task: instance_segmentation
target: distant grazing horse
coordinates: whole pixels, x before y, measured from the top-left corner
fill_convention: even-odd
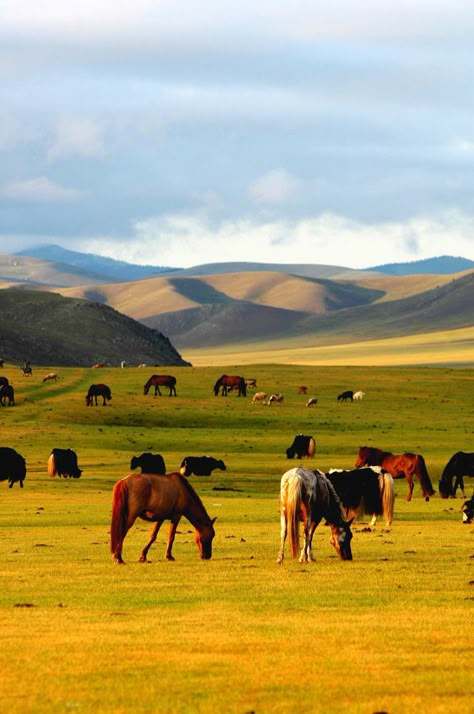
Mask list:
[[[358,400],[362,400],[365,395],[365,392],[361,391],[355,391],[353,395],[353,399],[354,401]]]
[[[57,381],[58,377],[58,374],[54,372],[50,372],[52,373],[49,373],[44,377],[42,381],[44,382],[51,381]]]
[[[169,375],[161,375],[153,374],[148,380],[144,386],[144,394],[147,395],[149,391],[152,386],[154,387],[154,395],[161,395],[160,386],[164,387],[168,387],[169,391],[169,396],[177,396],[176,387],[176,377]]]
[[[166,470],[164,459],[160,454],[153,454],[149,452],[145,452],[138,456],[132,457],[130,464],[131,469],[141,468],[142,473],[165,474]]]
[[[256,389],[257,387],[257,383],[255,378],[245,378],[245,383],[247,388],[250,389]]]
[[[297,392],[299,393],[297,394],[302,394],[306,395],[308,391],[308,388],[305,386],[299,386]]]
[[[439,481],[439,492],[442,498],[455,497],[457,488],[460,487],[463,498],[466,498],[463,475],[474,476],[474,453],[468,453],[460,451],[454,454],[450,459],[443,470],[442,475]],[[455,476],[454,487],[453,484],[453,479]]]
[[[197,456],[187,456],[182,461],[180,467],[180,473],[185,476],[189,476],[193,474],[200,476],[210,476],[213,470],[218,469],[226,471],[226,466],[223,460],[208,456],[195,457]]]
[[[252,399],[252,404],[260,403],[262,402],[263,403],[267,397],[267,393],[265,392],[259,392],[255,393]]]
[[[71,449],[53,448],[48,460],[48,476],[53,477],[57,475],[61,477],[70,478],[80,478],[82,471],[78,466],[77,456],[76,452]]]
[[[288,533],[292,557],[297,557],[299,550],[299,522],[304,522],[304,544],[299,557],[299,562],[308,562],[313,560],[312,551],[312,541],[315,529],[324,517],[331,528],[331,543],[342,560],[352,560],[351,542],[352,534],[350,529],[351,521],[346,521],[343,514],[341,503],[332,484],[321,471],[316,472],[301,468],[295,468],[286,472],[281,479],[280,490],[280,509],[281,543],[277,563],[283,563],[285,541]]]
[[[0,377],[0,386],[7,385],[9,384],[9,381],[7,377],[1,376]]]
[[[268,400],[267,405],[269,406],[273,403],[279,404],[282,405],[284,400],[284,396],[283,394],[275,393],[276,394],[272,394]]]
[[[195,530],[195,540],[202,559],[212,558],[212,542],[215,534],[214,527],[215,518],[211,520],[200,498],[186,478],[175,472],[163,475],[149,474],[130,474],[116,483],[113,490],[111,533],[110,548],[116,563],[123,564],[122,551],[124,538],[138,516],[141,519],[155,524],[149,541],[141,553],[140,562],[146,562],[149,549],[155,541],[164,519],[171,521],[165,558],[173,561],[172,548],[178,524],[182,516],[188,519]]]
[[[430,496],[434,495],[434,490],[429,477],[424,459],[422,455],[409,452],[397,455],[372,447],[365,446],[359,448],[358,456],[355,464],[356,468],[367,466],[377,465],[381,466],[390,473],[394,479],[405,477],[408,483],[409,489],[407,500],[411,500],[414,487],[413,476],[416,476],[419,481],[425,500],[429,501]]]
[[[214,386],[214,393],[216,397],[219,393],[220,388],[221,390],[222,396],[227,396],[229,390],[234,389],[232,388],[237,387],[238,391],[238,396],[247,396],[247,389],[244,377],[238,376],[232,376],[224,374],[217,380]]]
[[[353,391],[349,390],[347,390],[337,396],[337,400],[340,401],[346,401],[348,400],[353,401],[354,395]]]
[[[14,401],[14,389],[12,385],[8,384],[0,384],[0,402],[2,406],[6,406],[7,399],[8,401],[8,406],[14,406],[15,402]]]
[[[316,446],[315,440],[313,436],[309,435],[298,434],[294,439],[292,445],[286,449],[286,454],[288,459],[292,459],[296,456],[298,459],[314,457]]]
[[[393,478],[391,474],[380,466],[372,466],[349,470],[331,469],[326,475],[333,485],[340,499],[345,510],[346,518],[358,516],[364,513],[372,516],[370,526],[375,526],[377,516],[383,515],[387,526],[392,525],[395,496]]]
[[[16,451],[12,448],[8,447],[0,447],[0,481],[8,480],[9,484],[9,488],[11,488],[15,482],[19,482],[21,488],[23,488],[23,482],[26,476],[26,463],[24,458]]]
[[[103,406],[105,406],[108,400],[112,400],[111,390],[107,385],[103,384],[94,384],[89,387],[88,393],[85,398],[87,406],[92,406],[94,402],[97,407],[97,400],[100,395],[103,399]]]
[[[309,407],[313,405],[317,405],[318,401],[318,399],[314,397],[310,397],[312,398],[309,398],[306,404],[306,407]]]
[[[471,524],[474,519],[474,496],[473,496],[464,503],[461,509],[462,513],[462,517],[463,523],[467,524]]]
[[[32,376],[32,368],[28,365],[23,365],[25,366],[21,366],[20,369],[26,377],[27,376]]]

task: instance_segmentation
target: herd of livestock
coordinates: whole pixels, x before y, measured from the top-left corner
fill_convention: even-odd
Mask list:
[[[425,493],[422,477],[414,468],[409,475],[397,460],[391,469],[392,461],[361,459],[363,449],[398,459],[405,457],[416,457],[424,461],[419,455],[407,454],[399,456],[362,446],[355,469],[331,471],[326,474],[301,468],[293,469],[285,474],[286,479],[290,473],[295,483],[291,488],[302,488],[297,507],[293,514],[294,518],[305,521],[305,537],[309,538],[311,527],[311,511],[323,486],[330,493],[333,489],[344,515],[339,526],[335,525],[332,541],[341,556],[340,541],[347,537],[350,524],[345,518],[362,512],[371,514],[373,525],[377,515],[384,515],[387,525],[391,524],[394,504],[393,478],[405,476],[409,482],[414,474],[419,478],[427,501],[434,491],[427,475],[429,490]],[[439,492],[442,497],[454,496],[459,485],[465,498],[462,475],[474,475],[474,454],[456,452],[446,466],[439,483]],[[10,447],[0,447],[0,481],[8,480],[10,489],[17,481],[22,489],[26,474],[26,462],[23,456]],[[77,454],[71,449],[54,448],[49,455],[47,466],[48,475],[79,479],[82,472],[78,465]],[[210,476],[214,469],[227,470],[224,461],[210,456],[187,456],[180,463],[179,472],[181,476]],[[225,396],[233,390],[240,396],[247,396],[247,389],[257,390],[256,380],[236,376],[222,375],[214,385],[214,394]],[[166,463],[161,455],[147,452],[131,458],[130,469],[140,468],[143,475],[166,476]],[[314,457],[317,443],[312,435],[297,434],[286,452],[287,459],[303,459]],[[144,385],[144,395],[153,387],[155,396],[161,394],[160,387],[167,387],[170,396],[176,396],[176,377],[153,374]],[[113,398],[109,386],[100,383],[90,385],[85,398],[87,406],[98,405],[98,398],[102,398],[102,406]],[[14,406],[14,389],[6,377],[0,376],[0,405]],[[285,396],[279,393],[268,395],[264,392],[255,392],[251,403],[282,404]],[[178,514],[166,513],[150,518],[138,513],[139,517],[158,522],[169,519],[176,525],[182,515],[190,518],[185,509]],[[463,521],[470,524],[474,519],[474,495],[462,507]],[[337,401],[362,400],[364,392],[347,390],[337,396]],[[282,544],[278,562],[283,561],[283,546],[289,509],[287,504],[282,510]],[[121,562],[121,549],[127,528],[125,528],[114,556],[117,562]],[[305,512],[304,488],[309,488],[308,483],[315,490],[307,499],[309,508]],[[58,373],[50,372],[43,378],[43,382],[58,380]],[[20,368],[27,377],[33,372],[28,361]],[[201,502],[192,487],[188,484],[186,493]],[[309,397],[306,406],[317,405],[317,397]],[[206,529],[213,534],[213,521],[209,524],[205,513]],[[297,388],[299,394],[307,395],[307,387],[303,385]],[[172,540],[168,542],[168,552],[171,558]],[[285,498],[291,481],[287,479]],[[155,525],[155,537],[159,527]],[[152,542],[144,550],[145,555]],[[282,503],[283,490],[279,497]]]

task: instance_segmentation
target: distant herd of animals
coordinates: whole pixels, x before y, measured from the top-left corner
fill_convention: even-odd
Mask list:
[[[416,476],[426,501],[435,493],[422,455],[408,452],[399,455],[363,445],[359,449],[354,469],[332,469],[325,473],[300,467],[292,468],[283,475],[280,484],[280,529],[281,539],[277,562],[283,563],[285,541],[288,536],[292,555],[304,562],[312,560],[312,543],[314,532],[323,518],[331,529],[331,543],[342,560],[351,560],[352,520],[362,513],[372,515],[371,526],[375,525],[377,516],[383,516],[388,527],[392,524],[395,497],[393,479],[405,477],[409,486],[407,500],[411,501]],[[211,558],[215,519],[210,518],[199,496],[188,481],[189,475],[210,476],[215,469],[226,471],[225,461],[209,456],[186,456],[181,463],[178,471],[167,473],[163,455],[146,453],[131,458],[130,469],[142,469],[119,480],[113,488],[111,535],[110,546],[114,561],[121,564],[124,538],[137,518],[154,523],[151,537],[139,556],[144,562],[164,520],[171,520],[165,556],[169,560],[174,560],[172,549],[178,524],[183,515],[195,528],[195,541],[203,559]],[[463,476],[474,476],[474,454],[458,451],[450,458],[443,470],[438,486],[441,498],[455,497],[458,487],[465,499]],[[47,471],[50,477],[80,478],[82,471],[78,465],[77,454],[71,449],[53,448],[48,458]],[[8,480],[10,489],[17,481],[22,489],[26,474],[26,462],[23,456],[10,447],[0,447],[0,481]],[[225,396],[234,391],[240,396],[247,397],[247,389],[257,389],[256,380],[236,376],[222,375],[214,385],[213,394]],[[286,451],[286,459],[302,459],[315,457],[316,441],[312,435],[297,434]],[[160,386],[168,388],[168,396],[177,396],[175,376],[153,374],[142,387],[145,395],[153,388],[155,396],[161,396]],[[91,384],[86,395],[86,406],[98,405],[98,398],[102,398],[103,407],[112,399],[111,389],[105,384]],[[14,391],[7,378],[0,376],[0,404],[14,405]],[[282,404],[284,396],[278,393],[267,396],[266,392],[255,392],[251,403]],[[474,522],[474,495],[462,505],[463,523]],[[365,392],[347,390],[336,396],[339,402],[361,400]],[[304,523],[304,546],[299,548],[299,522]],[[31,376],[32,371],[29,362],[20,367],[25,376]],[[57,373],[48,373],[42,381],[57,381]],[[307,387],[302,385],[296,391],[307,396]],[[317,397],[311,397],[305,405],[317,404]]]

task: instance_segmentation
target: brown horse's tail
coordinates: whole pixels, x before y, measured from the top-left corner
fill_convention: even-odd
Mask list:
[[[421,454],[416,454],[415,470],[415,474],[418,478],[422,489],[425,500],[429,500],[429,497],[435,493],[429,476],[427,470],[424,458]]]
[[[300,548],[299,531],[299,521],[302,497],[301,490],[302,485],[300,480],[295,478],[288,483],[288,487],[286,495],[286,501],[284,505],[288,532],[289,543],[293,558],[297,557]]]
[[[53,453],[51,453],[48,459],[48,475],[49,477],[53,477],[57,474],[56,468],[55,457]]]
[[[128,486],[127,481],[122,479],[115,484],[113,491],[112,514],[110,537],[110,548],[113,555],[120,549],[126,534],[126,521],[128,510]]]

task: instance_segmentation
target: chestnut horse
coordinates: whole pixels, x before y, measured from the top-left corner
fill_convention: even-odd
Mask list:
[[[227,396],[228,392],[229,391],[236,387],[238,391],[238,396],[247,396],[247,386],[244,378],[240,376],[230,376],[224,374],[217,380],[214,386],[214,393],[216,397],[219,393],[219,389],[222,389],[222,396]]]
[[[391,474],[394,479],[405,477],[408,483],[409,490],[407,498],[407,502],[411,500],[414,487],[413,476],[417,476],[426,502],[435,493],[426,467],[425,461],[422,455],[409,452],[397,455],[372,447],[364,446],[359,448],[358,456],[355,465],[357,469],[363,466],[381,466]]]
[[[331,528],[331,543],[342,560],[352,560],[351,542],[352,536],[350,528],[352,521],[346,521],[343,514],[342,505],[333,486],[327,477],[321,471],[313,471],[302,468],[293,468],[283,475],[280,486],[280,508],[281,542],[277,563],[282,563],[284,558],[284,547],[288,529],[290,546],[293,557],[298,556],[299,546],[299,521],[304,522],[304,545],[300,553],[299,562],[308,562],[313,560],[311,549],[314,532],[321,520],[325,518]]]
[[[212,555],[212,543],[215,533],[213,525],[216,519],[211,520],[199,496],[185,477],[176,472],[161,475],[140,473],[133,473],[116,482],[113,491],[111,534],[110,546],[115,562],[123,565],[122,552],[124,538],[137,518],[154,523],[150,539],[142,551],[139,562],[146,562],[149,549],[155,541],[164,519],[171,521],[165,557],[169,560],[175,560],[171,552],[178,524],[182,516],[186,517],[195,528],[195,540],[202,559],[210,559]]]
[[[176,387],[176,377],[169,375],[161,375],[153,374],[148,380],[144,386],[144,395],[148,394],[149,390],[153,386],[155,391],[154,393],[155,397],[157,394],[161,396],[160,386],[169,387],[169,396],[177,396]]]

